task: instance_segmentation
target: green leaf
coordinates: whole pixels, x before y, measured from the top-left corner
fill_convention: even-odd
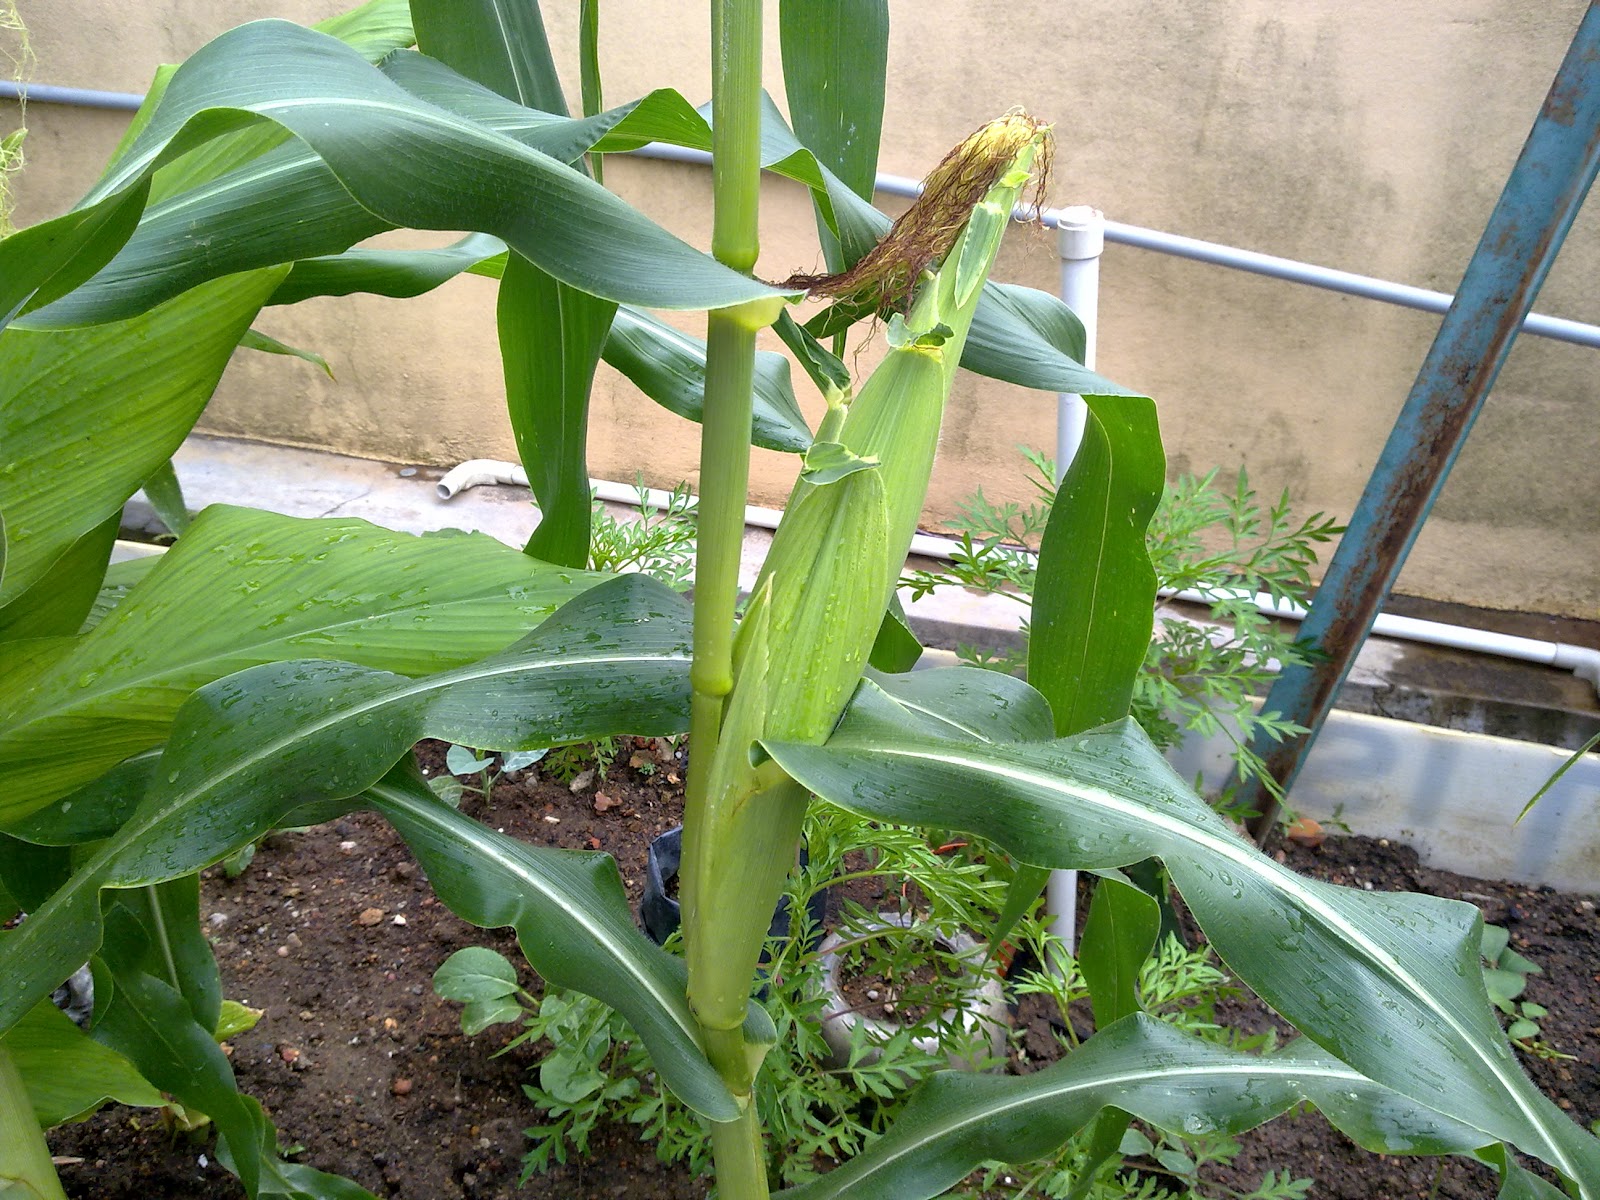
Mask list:
[[[889,23],[887,0],[782,0],[779,7],[780,41],[786,92],[796,135],[853,193],[870,202],[873,196],[883,117]],[[818,226],[830,272],[845,269],[838,243],[819,208]]]
[[[467,947],[453,953],[435,972],[432,978],[433,989],[440,996],[463,1003],[497,999],[513,995],[519,990],[515,968],[502,954],[484,947]]]
[[[433,977],[433,989],[438,995],[462,1003],[461,1026],[466,1036],[474,1036],[493,1024],[516,1022],[521,1019],[525,1010],[515,997],[519,990],[515,968],[498,952],[482,947],[468,947],[454,953],[436,971]]]
[[[879,464],[878,458],[859,456],[841,443],[833,442],[813,442],[805,456],[801,476],[807,483],[820,487],[834,483],[858,471],[875,469]]]
[[[301,1168],[291,1184],[277,1155],[277,1132],[257,1102],[238,1093],[230,1063],[207,1025],[197,1022],[183,996],[168,984],[140,969],[148,954],[137,946],[137,930],[124,913],[113,912],[108,923],[107,963],[116,984],[95,1025],[97,1038],[129,1058],[144,1077],[187,1107],[210,1116],[222,1139],[217,1150],[220,1161],[237,1174],[250,1196],[319,1200],[376,1200],[351,1182]]]
[[[844,396],[850,394],[852,382],[849,370],[841,359],[825,348],[807,329],[796,322],[786,309],[772,327],[824,396]]]
[[[0,609],[0,640],[5,642],[60,637],[76,633],[90,615],[97,600],[120,525],[120,513],[115,513],[71,544],[34,584]]]
[[[264,1010],[252,1008],[235,1000],[225,999],[221,1005],[218,1019],[213,1031],[213,1038],[220,1044],[254,1028],[265,1014]]]
[[[410,0],[419,49],[522,106],[565,116],[567,111],[538,4],[508,0]]]
[[[127,596],[133,587],[151,571],[160,559],[160,553],[138,555],[111,564],[107,567],[97,595],[88,614],[78,632],[85,633],[101,622],[109,612]]]
[[[858,741],[838,736],[825,747],[762,743],[784,769],[812,792],[868,818],[977,833],[1026,862],[1050,868],[1104,869],[1159,856],[1199,924],[1227,966],[1305,1034],[1371,1078],[1431,1108],[1536,1154],[1600,1195],[1600,1157],[1595,1140],[1580,1130],[1528,1081],[1498,1026],[1478,969],[1481,916],[1470,904],[1424,896],[1365,892],[1300,877],[1246,843],[1176,776],[1135,724],[1127,723],[1047,743],[1008,745],[943,741],[910,732]]]
[[[687,1003],[684,960],[657,947],[639,931],[614,860],[603,853],[533,847],[480,824],[435,799],[407,767],[401,767],[368,792],[368,802],[394,825],[420,862],[440,899],[462,918],[482,927],[513,926],[530,965],[551,985],[592,995],[622,1013],[649,1048],[652,1061],[672,1091],[686,1104],[712,1119],[727,1120],[737,1113],[734,1102],[698,1048],[696,1025]],[[474,979],[458,978],[454,984],[481,1001],[506,983],[476,960]],[[757,1006],[748,1009],[753,1027],[771,1037],[771,1023]]]
[[[686,728],[689,622],[680,596],[642,576],[626,576],[603,584],[569,604],[516,646],[491,658],[418,680],[351,664],[321,661],[274,663],[252,668],[200,688],[179,709],[152,784],[134,812],[20,928],[0,936],[0,970],[11,984],[0,997],[0,1030],[7,1027],[94,951],[101,940],[100,892],[172,880],[220,859],[297,811],[311,805],[322,820],[356,805],[346,801],[376,783],[416,742],[427,736],[471,744],[526,748],[625,733],[672,734]]]
[[[239,345],[243,348],[271,354],[298,358],[317,367],[330,379],[335,378],[331,368],[324,356],[315,352],[290,346],[252,328],[241,339]]]
[[[892,598],[869,656],[869,665],[879,671],[890,673],[908,673],[922,656],[923,646],[910,627],[898,594]]]
[[[479,758],[467,747],[451,745],[446,756],[446,767],[452,774],[459,775],[475,774],[492,766],[494,761],[493,756]]]
[[[1600,731],[1592,736],[1569,757],[1563,763],[1538,789],[1522,808],[1512,826],[1521,822],[1544,795],[1548,793],[1571,768],[1582,760],[1585,755],[1600,745]]]
[[[73,544],[116,516],[127,499],[176,451],[211,395],[237,343],[282,272],[275,270],[216,281],[131,320],[91,329],[57,333],[12,329],[0,333],[0,443],[14,469],[0,474],[0,511],[6,515],[7,568],[0,592],[1,607],[40,581]],[[2,255],[26,230],[0,244]]]
[[[492,232],[563,282],[608,298],[663,308],[714,308],[778,294],[688,246],[582,175],[502,134],[417,99],[337,40],[287,23],[261,20],[219,36],[177,69],[151,122],[115,169],[68,216],[21,231],[0,246],[0,314],[55,299],[108,261],[128,232],[126,217],[141,208],[149,173],[184,150],[265,118],[289,130],[320,156],[352,197],[388,226]],[[501,202],[508,194],[522,198],[515,206]]]
[[[1394,1153],[1472,1152],[1486,1140],[1474,1129],[1446,1119],[1376,1085],[1351,1068],[1299,1042],[1274,1056],[1253,1057],[1202,1042],[1140,1013],[1115,1024],[1054,1065],[1031,1075],[1009,1077],[941,1071],[920,1086],[890,1129],[856,1158],[811,1183],[779,1193],[782,1200],[865,1200],[886,1196],[914,1200],[941,1194],[986,1160],[1020,1163],[1050,1156],[1103,1108],[1113,1105],[1174,1134],[1240,1133],[1306,1101],[1316,1104],[1331,1122],[1366,1148]]]
[[[579,30],[580,86],[582,111],[586,117],[600,112],[603,107],[603,93],[599,59],[599,0],[580,0]],[[597,182],[602,182],[602,167],[597,155],[591,166]]]
[[[160,518],[174,537],[186,531],[191,521],[191,516],[184,501],[180,485],[172,462],[168,460],[154,471],[143,483],[142,490]],[[251,337],[248,331],[241,345]]]
[[[1158,902],[1135,886],[1108,873],[1099,877],[1078,949],[1078,963],[1089,989],[1096,1027],[1102,1029],[1139,1010],[1138,984],[1140,971],[1156,941],[1161,919]]]
[[[0,1039],[0,1049],[7,1051],[21,1074],[40,1127],[47,1128],[88,1115],[106,1100],[138,1107],[160,1107],[165,1102],[159,1091],[143,1078],[127,1058],[90,1038],[48,999],[39,1003]]]
[[[511,255],[501,284],[496,316],[513,434],[542,516],[524,552],[543,561],[580,568],[588,564],[592,505],[586,455],[590,388],[618,306],[560,282],[518,254]]]
[[[164,741],[175,710],[195,687],[250,665],[312,655],[342,658],[379,669],[419,673],[455,666],[504,648],[599,577],[541,565],[484,535],[396,533],[356,519],[298,519],[247,509],[213,505],[110,614],[29,687],[0,698],[0,827],[100,776],[121,759]]]
[[[214,1032],[222,1014],[222,987],[218,966],[201,924],[198,874],[189,874],[166,882],[114,893],[106,904],[119,906],[140,929],[143,955],[134,961],[138,968],[168,984],[184,997],[197,1024]]]
[[[626,306],[619,308],[604,350],[604,360],[628,378],[653,400],[677,414],[698,422],[702,411],[706,371],[706,344],[703,340],[684,333],[640,311]],[[793,393],[788,359],[772,351],[756,352],[752,443],[762,448],[803,454],[811,443],[811,434]]]
[[[835,734],[836,739],[865,743],[879,736],[896,736],[912,729],[932,737],[981,742],[1041,741],[1053,737],[1050,709],[1039,693],[1022,680],[978,668],[956,666],[888,676],[875,674],[858,688]]]
[[[1051,702],[1058,734],[1072,734],[1126,716],[1137,676],[1149,651],[1157,586],[1144,535],[1165,484],[1165,465],[1153,402],[1144,399],[1091,400],[1083,442],[1061,485],[1041,542],[1028,648],[1029,679]]]
[[[398,251],[354,249],[337,256],[299,260],[268,303],[285,304],[316,296],[366,292],[400,298],[423,294],[463,272],[472,271],[498,278],[503,274],[506,246],[488,235],[472,234],[449,247],[433,250]],[[618,309],[601,356],[657,403],[685,418],[699,422],[704,393],[706,348],[704,340],[682,332],[640,310],[623,305]],[[810,432],[793,393],[788,359],[778,353],[757,351],[752,443],[764,449],[803,453],[810,443]]]

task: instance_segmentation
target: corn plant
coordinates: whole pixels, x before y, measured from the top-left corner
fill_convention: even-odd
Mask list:
[[[1545,1160],[1575,1194],[1600,1199],[1597,1144],[1532,1086],[1503,1037],[1482,983],[1477,910],[1448,900],[1358,892],[1303,879],[1242,842],[1166,766],[1125,714],[1150,634],[1153,581],[1142,540],[1164,469],[1152,403],[1081,368],[1082,327],[1049,295],[986,281],[1010,213],[1048,162],[1049,130],[1018,110],[980,129],[930,171],[926,196],[894,223],[871,207],[888,37],[884,0],[786,0],[779,9],[792,130],[761,90],[761,0],[713,0],[710,110],[667,90],[601,111],[594,4],[585,6],[583,115],[569,115],[532,0],[374,0],[315,29],[266,20],[224,34],[176,68],[164,68],[103,176],[72,211],[0,240],[0,501],[5,556],[0,588],[0,902],[27,915],[0,936],[0,1182],[60,1196],[38,1128],[139,1082],[212,1119],[220,1157],[254,1197],[366,1197],[361,1187],[280,1158],[272,1121],[235,1083],[215,1037],[222,1009],[218,971],[198,926],[198,872],[273,828],[375,809],[405,837],[443,903],[474,924],[511,927],[542,978],[609,1004],[643,1041],[665,1087],[703,1118],[720,1197],[744,1200],[769,1194],[754,1088],[776,1028],[749,986],[811,795],[872,820],[973,832],[1016,858],[1020,896],[1044,868],[1101,872],[1082,959],[1100,1031],[1054,1067],[1020,1078],[937,1073],[910,1097],[899,1120],[844,1166],[785,1193],[789,1198],[938,1195],[983,1162],[1040,1160],[1087,1126],[1091,1145],[1113,1154],[1133,1116],[1152,1128],[1229,1134],[1309,1102],[1374,1150],[1474,1154],[1502,1172],[1507,1195],[1552,1195],[1505,1147]],[[467,270],[499,278],[498,325],[511,423],[542,514],[523,554],[475,536],[408,537],[346,518],[302,521],[220,505],[201,513],[153,569],[106,569],[121,504],[144,483],[170,496],[170,460],[236,348],[272,345],[250,329],[262,307],[353,290],[412,296]],[[866,675],[870,656],[897,642],[887,609],[926,490],[942,409],[958,367],[1089,399],[1090,428],[1042,540],[1027,684],[987,672]],[[528,846],[475,822],[433,795],[408,762],[421,737],[523,752],[601,737],[687,732],[692,746],[681,874],[685,957],[669,955],[638,933],[608,855]],[[587,396],[599,360],[703,428],[694,606],[653,580],[588,572]],[[1254,1056],[1206,1044],[1143,1015],[1134,979],[1154,940],[1153,902],[1116,871],[1157,856],[1227,967],[1307,1035],[1279,1054]],[[597,182],[602,157],[658,140],[712,151],[715,202],[710,256],[668,234]],[[763,169],[810,189],[829,273],[770,284],[754,278]],[[738,551],[751,441],[799,455],[799,480],[744,618],[735,624]],[[53,1030],[48,1072],[38,1071],[49,993],[87,961],[100,982],[89,1034]],[[815,434],[799,416],[785,359],[755,347],[769,325],[784,339],[829,406]],[[868,379],[854,380],[835,351],[862,321],[880,322],[887,355]],[[400,253],[356,244],[394,227],[470,232],[442,250]],[[706,310],[704,342],[663,324],[646,309]],[[790,305],[807,294],[830,302],[801,324]]]

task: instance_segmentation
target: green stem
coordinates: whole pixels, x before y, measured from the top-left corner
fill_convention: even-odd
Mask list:
[[[762,0],[714,0],[712,12],[713,107],[713,170],[714,204],[713,251],[718,260],[739,271],[752,271],[760,251],[757,220],[760,180]]]
[[[20,1075],[5,1047],[0,1044],[0,1191],[6,1191],[5,1184],[18,1183],[24,1195],[42,1200],[65,1200],[43,1133],[33,1115],[33,1107]]]
[[[719,915],[725,921],[736,915],[710,912],[696,900],[706,887],[700,868],[707,860],[699,841],[716,834],[708,828],[711,768],[720,738],[724,705],[733,685],[733,637],[748,478],[756,331],[766,322],[753,306],[711,312],[708,321],[707,378],[703,415],[690,729],[691,757],[684,816],[684,936],[692,944],[718,945]],[[714,255],[725,265],[746,273],[753,269],[759,253],[758,216],[760,161],[762,0],[712,0]],[[761,1132],[752,1097],[754,1071],[741,1028],[702,1028],[702,1038],[709,1059],[746,1107],[739,1121],[712,1124],[711,1135],[719,1195],[726,1200],[766,1200],[768,1189]]]

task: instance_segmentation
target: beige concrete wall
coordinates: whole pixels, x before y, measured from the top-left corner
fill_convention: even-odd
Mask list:
[[[1064,22],[1059,6],[988,0],[895,0],[883,170],[918,176],[970,127],[1018,101],[1057,124],[1059,148],[1050,202],[1095,204],[1116,219],[1435,288],[1453,289],[1581,13],[1585,0],[1297,0],[1083,0]],[[1100,369],[1157,397],[1173,470],[1247,467],[1263,491],[1290,486],[1302,508],[1349,514],[1437,325],[1437,318],[1113,246],[1104,258]],[[490,284],[465,278],[420,301],[328,300],[268,313],[259,324],[279,338],[325,352],[339,377],[332,383],[298,362],[241,352],[205,422],[210,430],[426,463],[515,454],[501,403]],[[1403,592],[1462,603],[1600,618],[1600,359],[1595,352],[1528,338],[1519,343],[1400,582]],[[37,81],[140,91],[154,62],[175,60],[227,26],[260,14],[314,20],[338,7],[323,0],[152,0],[134,21],[107,0],[22,0],[38,51]],[[964,376],[953,400],[927,519],[936,525],[978,484],[994,499],[1026,497],[1015,446],[1052,444],[1053,399]],[[708,38],[701,9],[669,0],[611,0],[602,10],[607,99],[673,84],[698,103],[709,90]],[[592,470],[666,485],[695,473],[694,431],[603,373],[594,408]],[[29,167],[18,182],[21,222],[62,211],[87,187],[120,131],[122,118],[39,105],[30,109]],[[607,182],[674,231],[703,243],[710,224],[708,175],[694,168],[632,162],[612,164]],[[1600,324],[1600,203],[1579,217],[1538,308]],[[775,180],[765,190],[763,272],[775,277],[817,264],[807,203],[798,189]],[[1000,278],[1053,289],[1056,267],[1050,238],[1018,230],[1003,255]],[[785,457],[758,451],[752,479],[756,502],[780,503],[795,468]],[[544,5],[564,71],[572,67],[576,4]],[[774,29],[766,56],[775,93],[781,93]]]

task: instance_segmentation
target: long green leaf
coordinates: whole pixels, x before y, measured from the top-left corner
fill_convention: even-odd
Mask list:
[[[187,530],[192,518],[185,503],[175,469],[170,460],[160,466],[143,482],[142,489],[159,517],[173,535],[180,535]],[[241,341],[241,345],[250,345],[253,331],[248,331]]]
[[[0,612],[0,641],[11,643],[22,640],[68,636],[77,632],[92,610],[98,596],[120,525],[120,513],[114,513],[70,545],[32,586],[8,602]]]
[[[658,404],[688,419],[698,421],[702,412],[706,370],[706,341],[682,332],[638,310],[624,306],[619,308],[605,347],[604,358]],[[788,358],[770,351],[756,351],[752,443],[763,448],[803,454],[812,443],[811,432],[793,394]]]
[[[139,206],[150,172],[189,148],[262,119],[277,122],[315,150],[356,200],[388,224],[420,228],[474,229],[495,234],[565,283],[614,299],[665,308],[710,308],[778,294],[771,289],[728,269],[673,237],[586,177],[506,137],[415,98],[334,38],[282,22],[262,21],[225,33],[192,56],[173,76],[155,116],[125,156],[73,214],[23,231],[0,244],[0,314],[49,302],[111,258],[109,237],[80,230],[81,223]],[[503,204],[503,196],[519,196],[517,205]]]
[[[1138,984],[1140,970],[1156,940],[1160,925],[1160,910],[1156,901],[1131,883],[1108,874],[1098,880],[1078,949],[1078,961],[1090,994],[1096,1028],[1103,1029],[1118,1020],[1139,1011]]]
[[[493,91],[525,107],[565,116],[567,109],[538,4],[517,0],[410,0],[419,47],[433,57],[456,67]]]
[[[0,444],[5,447],[7,469],[0,473],[0,510],[6,518],[7,560],[0,607],[33,586],[73,544],[117,514],[128,497],[177,449],[211,395],[235,346],[283,271],[278,269],[213,282],[130,321],[63,334],[15,329],[0,332]],[[0,256],[18,237],[0,243]]]
[[[1600,1143],[1574,1125],[1524,1075],[1489,1005],[1478,962],[1480,914],[1472,905],[1425,896],[1365,892],[1303,878],[1245,843],[1176,776],[1136,726],[1128,722],[1072,738],[1012,746],[936,740],[910,732],[819,746],[766,745],[783,768],[818,795],[874,819],[965,830],[992,840],[1023,861],[1050,868],[1100,869],[1160,856],[1196,919],[1230,969],[1308,1036],[1373,1079],[1427,1106],[1537,1155],[1581,1182],[1587,1196],[1600,1196]]]
[[[152,205],[230,172],[291,139],[292,135],[276,125],[261,124],[204,143],[157,171],[151,181],[150,201]],[[311,25],[312,29],[339,39],[375,66],[391,53],[416,43],[409,8],[405,0],[371,0],[357,8]],[[112,157],[112,166],[119,161],[148,124],[163,97],[176,66],[160,66],[142,104]]]
[[[1028,678],[1052,705],[1058,735],[1074,734],[1127,716],[1135,681],[1147,655],[1153,627],[1156,581],[1146,542],[1146,528],[1163,492],[1165,463],[1153,402],[1141,398],[1095,399],[1091,401],[1083,442],[1059,489],[1041,544],[1028,648]]]
[[[237,673],[198,689],[178,712],[151,789],[116,833],[19,928],[0,937],[0,974],[10,982],[0,997],[0,1031],[15,1021],[99,946],[101,937],[100,892],[172,880],[217,860],[261,834],[291,810],[328,801],[333,807],[376,783],[418,740],[431,736],[467,744],[526,749],[622,733],[670,734],[686,727],[689,620],[681,597],[642,576],[626,576],[598,586],[572,602],[515,647],[485,660],[416,680],[366,667],[327,661],[272,663]]]
[[[181,1103],[210,1117],[220,1133],[219,1159],[238,1175],[251,1197],[291,1200],[377,1200],[351,1182],[305,1168],[293,1169],[278,1159],[276,1129],[257,1102],[238,1093],[230,1062],[212,1035],[213,1029],[197,1020],[184,996],[167,982],[143,969],[149,950],[139,944],[142,930],[125,912],[112,912],[105,965],[113,982],[108,1002],[100,1006],[95,1037],[132,1061],[142,1075]]]
[[[1056,1064],[1032,1075],[1009,1077],[940,1072],[920,1087],[889,1131],[859,1156],[815,1181],[780,1193],[782,1200],[921,1200],[941,1194],[986,1160],[1023,1163],[1050,1155],[1108,1104],[1125,1109],[1153,1125],[1179,1134],[1242,1133],[1305,1101],[1316,1105],[1336,1126],[1366,1148],[1391,1153],[1471,1153],[1486,1141],[1476,1130],[1419,1107],[1301,1041],[1275,1055],[1258,1057],[1234,1052],[1191,1038],[1141,1013],[1112,1026]]]
[[[482,927],[514,926],[527,961],[548,983],[593,995],[620,1011],[650,1049],[653,1064],[676,1095],[693,1109],[718,1120],[734,1116],[726,1090],[706,1063],[697,1041],[697,1026],[686,999],[687,974],[682,959],[659,949],[639,931],[614,860],[606,854],[534,847],[489,829],[442,802],[408,768],[399,768],[367,793],[367,802],[393,824],[417,856],[440,899],[460,917]],[[758,1027],[765,1015],[751,1007]]]
[[[165,1103],[159,1091],[141,1075],[126,1057],[91,1039],[48,999],[37,1005],[0,1040],[0,1048],[9,1053],[24,1082],[39,1125],[45,1129],[88,1114],[106,1100],[138,1107],[159,1107]]]
[[[590,545],[591,502],[587,457],[589,396],[599,359],[617,310],[616,304],[571,288],[513,252],[498,292],[497,322],[512,429],[541,514],[525,553],[545,561],[580,568],[587,565]]]
[[[541,560],[581,568],[588,563],[591,511],[586,453],[589,397],[595,371],[616,304],[567,285],[514,251],[505,269],[498,297],[497,322],[509,414],[518,451],[540,509],[540,522],[526,546],[526,553]],[[538,5],[488,0],[467,5],[430,0],[415,0],[419,50],[521,107],[566,112]],[[599,104],[589,107],[589,62],[584,60],[585,117],[597,115]]]
[[[365,292],[399,298],[421,295],[466,271],[501,278],[507,253],[504,244],[487,235],[472,235],[446,248],[405,251],[362,249],[297,262],[269,304],[285,304],[316,296]],[[699,422],[704,398],[706,347],[705,340],[683,332],[635,307],[619,306],[601,356],[655,402],[685,418]],[[811,434],[794,394],[788,358],[770,351],[757,351],[754,381],[752,443],[766,449],[802,454],[811,445]]]
[[[888,0],[782,0],[779,7],[780,37],[786,94],[797,138],[852,191],[870,203],[874,193],[883,116],[889,28]],[[837,240],[819,207],[818,226],[830,272],[846,268]]]
[[[414,537],[348,518],[298,519],[247,509],[213,505],[114,610],[64,655],[54,652],[51,668],[0,698],[0,826],[5,826],[97,777],[125,757],[165,741],[175,711],[194,688],[251,665],[317,655],[405,673],[424,673],[464,664],[507,646],[601,577],[539,564],[484,535],[447,533]]]

